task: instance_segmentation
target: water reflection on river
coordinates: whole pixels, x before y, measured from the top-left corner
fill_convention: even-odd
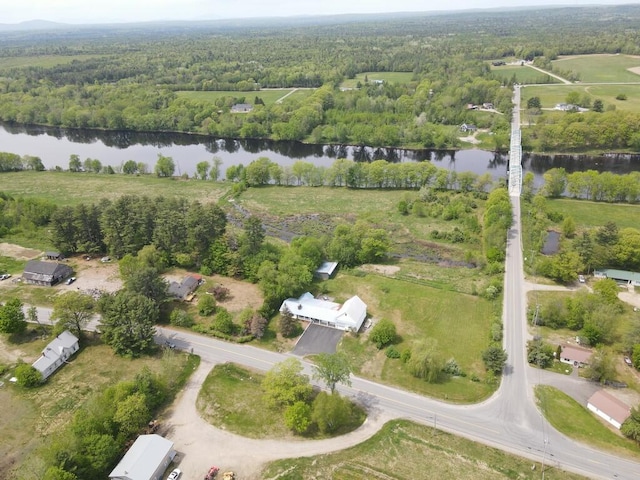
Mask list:
[[[0,151],[40,157],[47,168],[61,167],[67,168],[70,155],[77,154],[81,160],[88,158],[98,159],[105,165],[117,167],[129,160],[146,163],[152,170],[159,154],[172,157],[176,165],[176,173],[193,175],[197,162],[211,159],[214,155],[222,158],[224,169],[232,165],[242,164],[246,165],[257,158],[263,156],[284,166],[303,160],[328,168],[336,158],[346,158],[357,161],[371,161],[381,159],[392,162],[419,161],[429,160],[439,167],[460,172],[471,171],[479,174],[490,173],[494,179],[507,177],[507,156],[480,150],[447,151],[439,150],[411,150],[392,148],[375,148],[360,146],[305,144],[298,142],[257,139],[238,140],[232,139],[218,139],[206,136],[170,133],[147,133],[124,131],[101,131],[0,125]],[[600,157],[572,156],[524,155],[523,162],[524,171],[532,171],[536,177],[536,184],[541,185],[543,172],[552,167],[565,167],[568,172],[591,169],[621,173],[640,170],[640,155],[607,155]]]

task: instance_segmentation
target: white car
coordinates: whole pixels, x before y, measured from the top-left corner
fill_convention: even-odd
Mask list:
[[[578,275],[578,279],[580,283],[586,283],[586,280],[584,275]]]
[[[178,480],[180,477],[182,473],[180,469],[176,468],[171,472],[167,478],[167,480]]]

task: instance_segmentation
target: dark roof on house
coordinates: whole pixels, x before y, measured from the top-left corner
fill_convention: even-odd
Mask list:
[[[169,284],[168,290],[168,294],[175,297],[180,298],[184,298],[196,290],[202,277],[200,276],[197,277],[192,275],[188,275],[179,283],[174,281]]]
[[[55,276],[59,278],[65,277],[71,274],[72,270],[69,266],[53,262],[47,262],[36,260],[29,260],[26,265],[22,276],[27,280],[42,282],[51,282]]]
[[[587,402],[606,414],[621,424],[629,417],[631,408],[623,402],[604,390],[599,390],[592,395]]]

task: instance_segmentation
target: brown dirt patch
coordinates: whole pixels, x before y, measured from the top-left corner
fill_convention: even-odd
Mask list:
[[[74,257],[68,260],[70,265],[74,270],[74,274],[77,279],[73,284],[69,285],[63,284],[59,286],[59,293],[63,293],[70,290],[80,290],[90,294],[99,291],[112,293],[122,288],[123,283],[119,275],[119,271],[117,262],[102,263],[99,258],[86,260],[82,257]]]
[[[0,338],[0,363],[14,363],[20,358],[24,357],[25,353],[20,349],[10,345],[4,338]]]
[[[235,313],[249,307],[253,309],[257,309],[261,307],[263,303],[263,296],[258,286],[249,282],[237,280],[232,278],[216,275],[204,277],[206,281],[204,286],[199,288],[199,292],[203,292],[217,285],[230,289],[230,297],[223,301],[217,303],[222,306],[230,312]]]
[[[30,260],[38,257],[44,253],[38,250],[26,248],[20,246],[15,244],[5,243],[0,243],[0,255],[2,256],[14,258],[18,260]]]
[[[392,276],[400,270],[400,266],[390,265],[367,264],[360,266],[363,270],[388,276]]]
[[[629,68],[627,69],[628,71],[637,75],[640,75],[640,66],[636,67]]]

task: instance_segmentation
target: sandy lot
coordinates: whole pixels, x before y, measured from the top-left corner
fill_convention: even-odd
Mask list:
[[[38,257],[44,253],[38,250],[25,248],[18,245],[7,243],[0,243],[0,255],[2,256],[14,258],[18,260],[30,260]]]
[[[400,270],[400,266],[390,265],[367,264],[360,267],[360,268],[367,271],[384,275],[388,276],[392,276]]]

